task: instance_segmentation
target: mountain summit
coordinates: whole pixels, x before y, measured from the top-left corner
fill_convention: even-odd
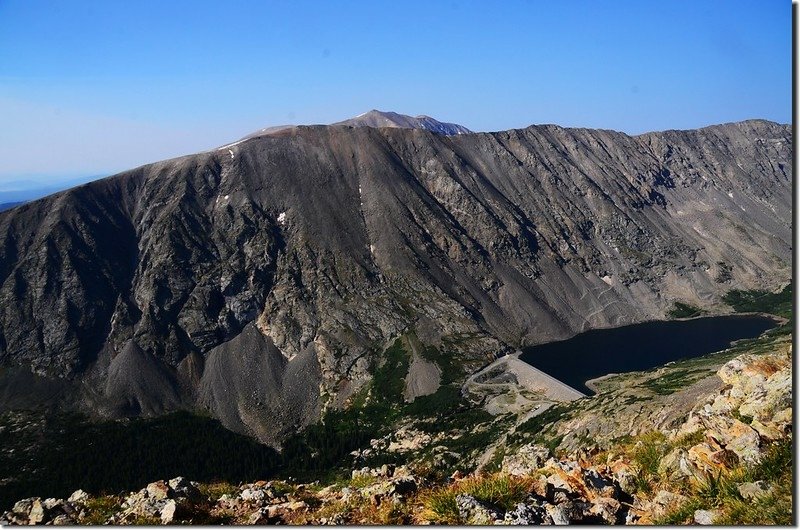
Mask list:
[[[376,128],[383,127],[417,129],[423,129],[431,131],[438,134],[449,135],[458,135],[471,133],[472,131],[461,125],[450,123],[441,122],[428,116],[422,115],[414,117],[393,112],[378,111],[374,109],[350,119],[335,123],[332,125],[344,125],[360,127],[372,127]]]
[[[459,135],[474,132],[460,124],[441,122],[429,116],[422,115],[414,117],[393,112],[378,111],[373,109],[367,112],[346,120],[334,123],[329,125],[342,125],[356,127],[422,129],[443,135]],[[287,124],[263,128],[250,134],[231,144],[223,145],[220,150],[250,139],[282,133],[287,130],[295,128],[299,125]]]

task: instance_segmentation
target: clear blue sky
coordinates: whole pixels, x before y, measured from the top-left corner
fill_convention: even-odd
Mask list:
[[[541,123],[616,129],[632,133],[672,128],[687,128],[752,118],[791,122],[791,3],[786,0],[680,0],[654,1],[570,0],[528,1],[400,0],[340,1],[198,0],[72,1],[0,0],[0,183],[23,178],[107,174],[152,161],[211,148],[265,126],[289,123],[330,123],[376,108],[458,122],[475,130],[499,130]]]

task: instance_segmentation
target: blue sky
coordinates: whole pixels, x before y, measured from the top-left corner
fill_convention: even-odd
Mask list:
[[[419,1],[187,0],[81,1],[0,0],[0,182],[41,180],[111,173],[152,161],[211,148],[272,124],[333,122],[376,108],[458,122],[474,130],[499,130],[539,123],[605,128],[633,133],[672,128],[687,128],[752,118],[791,122],[791,2],[784,0],[635,0],[465,1],[461,0]]]

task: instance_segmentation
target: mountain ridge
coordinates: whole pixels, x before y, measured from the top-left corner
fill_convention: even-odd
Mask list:
[[[0,386],[12,388],[15,370],[31,369],[46,381],[70,381],[63,400],[73,407],[106,416],[159,413],[177,408],[205,408],[231,428],[274,444],[327,409],[341,407],[369,381],[387,346],[398,336],[411,333],[467,369],[520,345],[562,338],[586,329],[661,318],[676,300],[714,309],[728,288],[776,288],[791,274],[791,202],[785,192],[791,186],[790,128],[767,122],[743,123],[691,134],[655,133],[640,137],[605,131],[536,126],[518,130],[446,136],[418,129],[323,126],[303,127],[141,167],[0,213],[0,363],[15,369],[0,374]]]

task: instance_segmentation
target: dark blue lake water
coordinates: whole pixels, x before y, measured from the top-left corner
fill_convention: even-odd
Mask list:
[[[588,331],[566,340],[524,348],[520,359],[588,395],[594,394],[585,385],[586,381],[606,374],[645,370],[678,360],[701,356],[726,349],[735,340],[755,337],[777,325],[776,321],[768,317],[745,315],[732,315],[677,321],[656,321],[614,328]]]

